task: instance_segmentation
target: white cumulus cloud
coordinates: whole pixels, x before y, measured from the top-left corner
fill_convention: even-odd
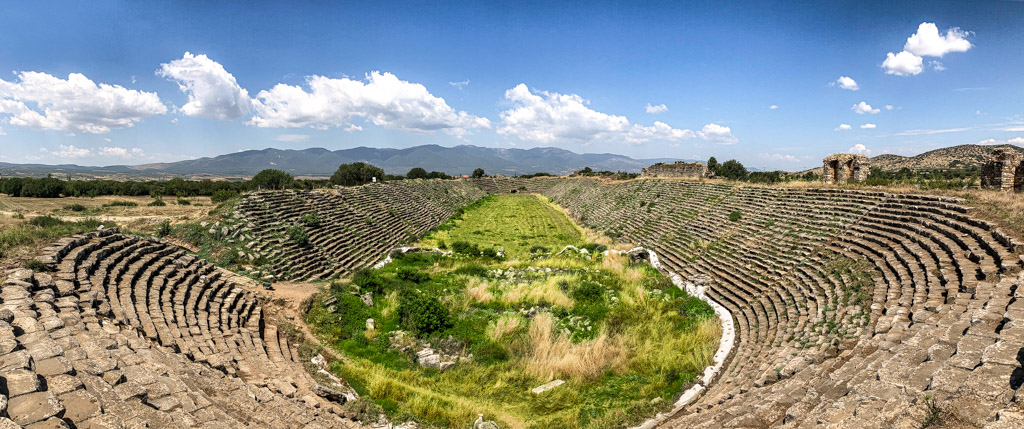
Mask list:
[[[511,107],[501,113],[502,126],[497,129],[498,134],[532,142],[547,143],[570,141],[585,144],[600,141],[643,143],[654,140],[679,141],[696,137],[697,133],[687,129],[676,129],[662,122],[655,122],[650,126],[631,124],[626,117],[602,113],[588,107],[589,102],[577,94],[563,94],[545,91],[532,91],[524,84],[519,84],[505,92],[505,98],[511,103]],[[707,139],[722,139],[721,130],[709,126],[719,127],[713,123],[704,126],[708,133],[700,136]],[[728,133],[728,127],[722,127]]]
[[[927,22],[924,22],[919,25],[917,32],[908,38],[903,50],[918,56],[922,56],[943,57],[946,53],[963,52],[968,51],[973,45],[966,39],[968,33],[957,28],[948,29],[945,35],[941,35],[936,24]]]
[[[942,57],[948,53],[965,52],[974,46],[966,39],[969,33],[956,28],[948,29],[944,35],[940,33],[935,23],[923,22],[919,26],[916,32],[908,38],[902,51],[895,54],[890,51],[882,65],[887,74],[906,76],[920,74],[923,70],[923,57]],[[940,62],[932,60],[929,64],[934,70],[939,71],[945,70],[945,66]]]
[[[1010,139],[1004,140],[999,140],[991,138],[982,140],[977,143],[980,145],[1002,145],[1006,144],[1017,145],[1024,145],[1024,137],[1018,137]]]
[[[848,153],[857,154],[870,155],[871,151],[863,144],[858,143],[848,149]]]
[[[860,114],[876,114],[880,112],[880,109],[874,108],[870,105],[863,101],[853,105],[851,108],[855,113]]]
[[[877,128],[877,125],[873,123],[866,123],[862,125],[859,127],[862,129],[873,129]]]
[[[919,75],[923,70],[923,58],[905,51],[896,54],[891,52],[887,53],[887,57],[882,66],[886,71],[886,73],[900,76]]]
[[[158,75],[175,81],[181,90],[187,94],[189,101],[179,109],[188,116],[213,118],[225,120],[238,119],[248,114],[252,105],[247,91],[238,84],[234,76],[220,64],[210,59],[204,54],[196,55],[186,52],[182,58],[163,64],[157,72]]]
[[[40,152],[47,154],[53,157],[64,159],[73,159],[89,157],[93,155],[93,153],[90,149],[77,147],[73,145],[66,145],[60,144],[58,150],[54,151],[49,150],[44,147],[40,148]]]
[[[853,79],[847,76],[841,76],[833,83],[843,89],[854,91],[859,90],[859,86],[857,82]]]
[[[0,116],[8,116],[4,119],[8,124],[42,130],[54,130],[100,134],[109,132],[113,129],[130,127],[147,117],[167,113],[167,108],[155,93],[127,89],[118,85],[96,83],[82,74],[70,73],[66,80],[42,72],[19,72],[17,82],[10,82],[0,79]]]
[[[668,110],[667,106],[664,104],[656,105],[652,105],[649,103],[645,106],[646,113],[655,114],[664,112]]]
[[[837,127],[834,129],[837,131],[841,131],[850,130],[853,128],[848,124],[842,123],[844,124],[841,124]]]
[[[309,127],[317,129],[327,129],[333,127],[349,127],[355,119],[363,119],[379,126],[415,132],[429,133],[440,130],[459,137],[469,134],[473,129],[490,128],[489,119],[458,111],[448,105],[444,99],[433,95],[422,85],[401,80],[391,73],[374,71],[367,75],[364,81],[342,78],[337,79],[314,75],[307,78],[308,91],[298,86],[278,84],[269,90],[259,91],[254,102],[255,114],[248,123],[257,127],[276,128],[294,128]]]
[[[108,147],[101,147],[97,152],[99,156],[108,157],[112,157],[125,159],[142,158],[145,154],[141,148],[136,148]]]
[[[775,110],[779,109],[779,106],[774,104],[769,106],[769,110]]]
[[[728,145],[737,143],[738,139],[732,135],[730,127],[727,127],[712,123],[704,125],[701,131],[697,132],[699,136],[704,139],[715,143]]]
[[[793,155],[788,154],[772,153],[760,153],[760,157],[775,161],[799,162],[802,160],[798,157]]]

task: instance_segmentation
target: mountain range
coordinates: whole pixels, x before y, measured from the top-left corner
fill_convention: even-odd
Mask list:
[[[677,158],[637,159],[615,154],[579,154],[559,148],[545,147],[525,149],[488,148],[469,145],[446,147],[435,145],[422,145],[404,149],[360,147],[333,151],[323,148],[250,150],[217,156],[167,163],[94,167],[70,164],[56,165],[0,163],[0,174],[7,176],[40,176],[48,174],[94,177],[133,178],[200,177],[249,177],[266,168],[279,169],[301,177],[326,177],[331,175],[340,164],[361,161],[381,167],[389,174],[406,174],[411,168],[420,167],[430,171],[442,171],[451,175],[470,174],[475,168],[483,168],[487,174],[517,175],[543,172],[560,175],[589,166],[595,170],[639,172],[642,167],[658,162],[673,162]]]

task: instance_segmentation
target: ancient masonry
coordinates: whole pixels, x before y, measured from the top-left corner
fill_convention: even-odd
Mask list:
[[[641,177],[672,177],[695,178],[703,178],[708,177],[708,169],[707,165],[701,162],[696,162],[690,163],[682,161],[677,161],[673,163],[657,163],[642,169]]]
[[[983,167],[981,178],[983,187],[997,188],[1003,191],[1013,191],[1020,192],[1024,191],[1024,155],[1018,151],[1011,148],[1000,148],[993,151],[990,157],[986,162]]]
[[[706,294],[733,313],[738,341],[728,364],[699,398],[663,425],[672,428],[771,427],[920,427],[933,404],[962,426],[997,428],[1024,427],[1024,415],[1018,402],[1024,392],[1024,277],[1021,273],[1023,244],[986,221],[977,220],[958,199],[837,189],[801,189],[658,180],[606,183],[594,180],[566,180],[546,193],[581,222],[606,234],[656,251],[663,265],[687,279],[710,278]],[[853,261],[864,265],[861,276],[842,268]],[[737,210],[744,215],[734,222],[729,215]]]
[[[36,258],[54,271],[46,274],[20,269],[8,272],[0,293],[0,378],[0,427],[53,428],[197,427],[240,428],[352,428],[361,427],[347,418],[336,401],[344,402],[345,386],[340,382],[329,385],[317,383],[305,370],[296,349],[264,316],[261,298],[250,280],[214,267],[173,244],[106,231],[62,238]]]
[[[1024,244],[971,213],[959,199],[826,188],[805,189],[663,180],[614,182],[586,179],[497,179],[493,181],[413,181],[334,190],[324,194],[291,192],[257,193],[246,196],[238,209],[249,223],[227,236],[246,237],[287,275],[287,263],[320,277],[372,263],[396,243],[404,242],[484,194],[524,188],[545,193],[584,225],[655,251],[661,264],[686,280],[704,285],[703,293],[732,313],[736,344],[719,374],[707,377],[693,402],[663,424],[667,428],[772,427],[919,427],[937,408],[959,425],[990,428],[1024,427],[1024,392]],[[4,273],[0,301],[0,428],[247,427],[358,428],[338,405],[347,395],[346,385],[321,369],[315,379],[302,368],[307,361],[264,311],[267,300],[253,281],[214,267],[172,244],[110,231],[63,237],[35,258],[51,269],[50,273],[18,269]],[[336,228],[309,234],[317,250],[309,252],[276,242],[280,223],[316,209],[324,216],[323,228]]]
[[[866,156],[860,155],[840,153],[841,154],[834,154],[824,158],[823,163],[824,170],[822,176],[823,183],[828,184],[840,184],[850,182],[862,182],[867,179],[869,172],[869,161]]]

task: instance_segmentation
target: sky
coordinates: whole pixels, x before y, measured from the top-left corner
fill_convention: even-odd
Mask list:
[[[272,147],[285,149],[472,145],[505,148],[558,147],[581,153],[618,153],[638,158],[737,159],[751,168],[796,170],[818,166],[825,155],[840,152],[911,155],[956,144],[1024,144],[1024,1],[922,2],[561,2],[344,2],[31,2],[0,2],[0,162],[95,165],[165,162]]]

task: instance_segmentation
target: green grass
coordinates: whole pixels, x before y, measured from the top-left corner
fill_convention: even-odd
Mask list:
[[[86,219],[78,221],[63,221],[58,218],[49,216],[39,216],[0,230],[0,257],[24,253],[43,241],[50,240],[63,236],[80,233],[95,231],[101,224],[108,228],[117,226],[112,222],[103,222],[93,219]]]
[[[591,428],[620,427],[637,423],[668,407],[708,364],[719,343],[720,326],[710,306],[680,290],[651,266],[630,264],[627,257],[576,254],[544,255],[529,252],[537,245],[556,252],[566,245],[586,246],[578,230],[557,207],[532,195],[497,195],[469,207],[454,222],[427,237],[425,241],[461,242],[484,249],[504,247],[507,258],[463,253],[448,255],[416,253],[396,256],[394,262],[380,269],[358,272],[350,282],[334,282],[314,299],[304,318],[320,341],[347,356],[331,368],[395,421],[416,420],[423,427],[465,428],[480,414],[506,428]],[[445,371],[421,368],[413,359],[413,352],[394,347],[390,338],[401,330],[408,344],[429,345],[472,357]],[[529,390],[558,377],[568,384],[538,396]],[[357,295],[373,291],[374,305],[368,308]],[[375,319],[375,330],[366,330],[367,318]]]
[[[493,247],[503,249],[509,259],[530,258],[532,248],[536,246],[542,247],[551,252],[557,252],[568,245],[579,246],[583,244],[579,229],[557,208],[535,195],[523,194],[498,194],[486,198],[464,210],[463,214],[444,224],[422,241],[425,246],[434,247],[443,242],[449,245],[461,241],[476,245],[481,248]]]

